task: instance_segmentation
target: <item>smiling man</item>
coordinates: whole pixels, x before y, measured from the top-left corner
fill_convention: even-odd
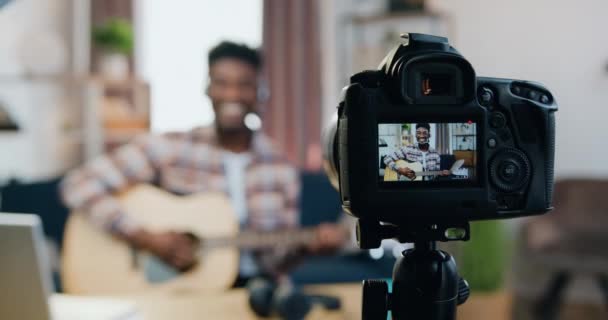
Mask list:
[[[404,160],[408,162],[416,162],[421,164],[424,171],[439,171],[441,158],[438,152],[434,149],[430,147],[430,137],[431,139],[430,128],[431,128],[429,123],[418,123],[416,126],[416,139],[417,143],[413,146],[402,147],[385,157],[385,162],[386,166],[394,170],[400,174],[412,180],[416,179],[416,175],[415,171],[406,166],[399,167],[395,164],[399,160]],[[444,170],[438,175],[443,176],[447,176],[451,174],[448,170]],[[431,180],[435,178],[435,176],[426,176],[422,178],[426,180]]]
[[[255,117],[258,100],[259,75],[261,67],[261,59],[257,51],[246,46],[230,42],[222,42],[208,54],[209,81],[206,93],[212,102],[215,119],[213,126],[197,128],[187,132],[143,136],[109,154],[93,161],[69,174],[62,185],[62,192],[67,206],[89,213],[92,222],[134,246],[153,253],[178,269],[185,270],[195,263],[194,244],[187,235],[176,231],[153,232],[142,227],[125,213],[114,195],[137,183],[154,183],[168,191],[179,194],[188,194],[206,192],[224,192],[229,196],[242,229],[266,231],[297,228],[299,223],[298,202],[300,185],[298,172],[272,144],[267,137],[247,126],[247,118]],[[319,227],[316,239],[307,245],[282,254],[242,251],[236,286],[243,285],[248,278],[264,273],[272,273],[277,270],[270,270],[295,253],[330,251],[339,247],[347,237],[340,227],[327,224]],[[262,263],[259,256],[274,256],[263,261],[276,261],[272,264]]]

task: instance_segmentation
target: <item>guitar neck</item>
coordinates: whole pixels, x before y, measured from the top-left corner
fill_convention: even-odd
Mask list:
[[[267,232],[243,231],[237,237],[232,237],[204,238],[202,244],[203,248],[232,247],[236,247],[242,249],[247,249],[252,250],[279,247],[293,247],[310,243],[315,240],[316,234],[316,229],[291,230]]]
[[[439,175],[443,172],[441,171],[423,171],[421,172],[415,172],[416,176],[434,176]]]

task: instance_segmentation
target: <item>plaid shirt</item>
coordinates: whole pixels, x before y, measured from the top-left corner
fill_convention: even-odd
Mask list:
[[[223,149],[217,144],[214,127],[205,127],[182,133],[143,136],[105,156],[100,157],[69,173],[62,183],[61,190],[64,201],[70,208],[80,210],[88,213],[93,223],[104,228],[113,233],[130,233],[138,228],[138,223],[125,215],[114,194],[134,184],[141,183],[153,183],[170,192],[181,194],[188,194],[209,191],[229,192],[223,165]],[[258,230],[267,230],[298,227],[299,215],[297,210],[300,185],[298,171],[285,161],[266,137],[260,134],[254,134],[250,151],[253,159],[246,169],[244,181],[248,212],[247,228]]]
[[[395,162],[399,160],[405,160],[411,162],[418,162],[424,164],[425,153],[417,147],[402,147],[398,149],[394,152],[386,156],[384,159],[386,166],[396,171],[396,167]],[[436,171],[440,170],[440,156],[438,152],[431,148],[426,153],[426,164],[424,167],[424,171]],[[429,179],[433,177],[431,177],[424,177]]]

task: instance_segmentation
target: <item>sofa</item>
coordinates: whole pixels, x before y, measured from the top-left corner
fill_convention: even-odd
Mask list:
[[[608,313],[608,218],[608,180],[598,179],[563,179],[555,183],[553,200],[554,210],[545,215],[527,219],[522,227],[518,237],[513,284],[514,298],[514,318],[520,320],[571,319],[608,319]]]

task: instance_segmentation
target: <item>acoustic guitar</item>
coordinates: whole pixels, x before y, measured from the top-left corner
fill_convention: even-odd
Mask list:
[[[294,230],[262,233],[258,232],[239,232],[239,225],[229,200],[225,194],[217,193],[207,193],[188,196],[176,196],[150,185],[138,185],[119,197],[121,203],[128,215],[149,230],[158,231],[174,230],[191,233],[201,239],[197,255],[201,258],[194,268],[184,273],[176,272],[152,255],[137,251],[125,243],[90,223],[82,213],[75,212],[70,215],[66,227],[62,263],[62,276],[64,289],[67,293],[74,294],[107,295],[124,294],[151,290],[172,291],[209,291],[216,292],[230,288],[238,275],[239,259],[239,249],[254,249],[279,247],[284,248],[308,243],[314,240],[316,236],[315,229]]]
[[[411,162],[404,160],[397,160],[395,164],[397,168],[408,168],[415,172],[415,178],[411,179],[398,173],[398,172],[388,167],[385,170],[384,181],[399,181],[400,177],[404,177],[406,181],[422,181],[424,176],[435,176],[440,175],[443,171],[423,171],[422,163],[418,162]],[[454,163],[449,170],[450,174],[453,174],[462,167],[465,161],[461,159],[454,162]]]

